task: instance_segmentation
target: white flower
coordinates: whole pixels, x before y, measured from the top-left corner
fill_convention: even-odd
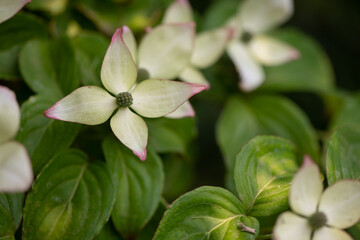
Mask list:
[[[207,68],[216,62],[223,54],[228,44],[232,37],[233,32],[231,28],[226,27],[216,29],[202,32],[196,35],[194,46],[189,65],[182,71],[178,77],[183,81],[192,83],[205,85],[209,90],[210,85],[199,69]],[[175,0],[167,9],[164,15],[163,23],[184,23],[193,21],[193,15],[191,6],[187,0]]]
[[[3,86],[0,86],[0,192],[22,192],[28,190],[33,181],[33,175],[30,158],[24,146],[18,142],[11,140],[16,134],[19,128],[20,122],[20,109],[15,96],[14,92]]]
[[[0,23],[4,22],[5,21],[15,15],[19,10],[23,8],[25,4],[29,3],[32,0],[0,0]]]
[[[105,89],[95,86],[86,86],[77,89],[44,112],[45,117],[91,125],[102,124],[116,111],[112,117],[110,123],[113,132],[122,143],[129,148],[142,160],[146,160],[146,150],[148,135],[148,130],[145,122],[139,115],[150,118],[162,117],[174,111],[193,95],[203,90],[205,86],[162,79],[159,78],[171,78],[177,75],[187,63],[191,48],[194,24],[179,24],[175,25],[163,25],[155,29],[144,38],[138,49],[134,38],[129,28],[125,27],[118,29],[113,36],[111,43],[104,58],[101,71],[101,79]],[[136,85],[136,81],[138,73],[144,80]]]
[[[282,213],[278,218],[273,232],[275,240],[352,240],[351,236],[341,229],[345,229],[350,227],[359,221],[360,217],[360,182],[355,180],[341,180],[330,186],[323,192],[323,188],[320,171],[317,165],[313,163],[309,157],[305,157],[303,165],[294,177],[290,188],[289,203],[293,212],[289,212]]]
[[[265,78],[263,69],[261,65],[269,66],[273,66],[282,64],[301,57],[297,50],[285,43],[266,35],[266,32],[273,29],[289,19],[293,12],[293,4],[292,0],[245,0],[241,6],[240,10],[236,16],[229,21],[228,25],[236,29],[234,39],[228,46],[227,51],[230,57],[233,61],[240,75],[241,79],[239,87],[245,91],[252,91],[262,84]]]
[[[208,89],[210,88],[210,84],[199,69],[207,68],[216,62],[223,54],[229,41],[231,40],[232,34],[232,30],[228,26],[203,32],[196,35],[194,45],[191,56],[187,65],[176,77],[185,82],[204,85]],[[165,24],[170,24],[189,23],[193,21],[193,14],[191,6],[187,0],[176,0],[166,9],[162,23]],[[179,118],[191,116],[194,116],[194,111],[188,100],[175,111],[167,115],[168,118]]]

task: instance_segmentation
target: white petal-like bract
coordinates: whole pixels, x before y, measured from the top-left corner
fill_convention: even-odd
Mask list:
[[[354,180],[341,180],[328,187],[324,192],[321,198],[319,206],[319,211],[324,213],[327,219],[327,225],[342,229],[349,228],[360,220],[360,181]]]
[[[309,156],[305,156],[303,163],[301,167],[295,175],[292,181],[290,189],[289,200],[289,204],[292,210],[297,213],[301,215],[309,217],[316,212],[323,190],[323,186],[319,169],[317,165],[311,160]]]
[[[278,26],[290,18],[293,13],[293,0],[245,0],[241,6],[240,13],[240,17],[242,26],[245,31],[252,33],[257,33],[264,32]]]
[[[297,50],[289,45],[274,38],[259,34],[255,36],[249,43],[249,48],[253,55],[257,60],[259,62],[264,65],[269,66],[273,66],[280,65],[285,63],[299,58],[300,54]]]
[[[178,76],[189,64],[194,42],[195,26],[191,21],[190,23],[172,24],[167,24],[161,25],[153,29],[144,37],[139,47],[139,54],[138,58],[139,64],[139,69],[147,72],[150,78],[172,79]]]
[[[126,146],[132,150],[142,161],[146,160],[146,156],[147,152],[146,149],[148,137],[148,129],[145,122],[141,117],[134,113],[128,108],[120,108],[117,112],[111,119],[110,123],[112,130],[117,138]]]
[[[0,23],[4,22],[5,21],[15,15],[19,10],[23,8],[25,4],[29,3],[32,0],[0,0]]]
[[[129,49],[126,45],[123,38],[123,34],[129,34],[126,27],[124,27],[116,30],[112,38],[112,42],[108,48],[102,64],[101,73],[101,80],[106,89],[115,95],[120,93],[129,91],[134,84],[136,80],[137,76],[137,69],[134,61]]]
[[[138,84],[135,88],[132,93],[133,99],[133,103],[130,107],[134,110],[141,115],[145,117],[154,118],[164,116],[174,111],[185,102],[192,96],[197,93],[205,89],[205,86],[201,85],[187,83],[183,82],[166,80],[158,79],[148,79]]]
[[[86,86],[77,89],[59,101],[54,105],[50,108],[44,112],[44,115],[49,118],[65,121],[80,123],[89,125],[93,125],[100,124],[106,121],[111,115],[118,106],[116,102],[116,98],[112,96],[102,88],[95,86]]]
[[[27,152],[25,148],[22,144],[12,141],[0,144],[0,192],[22,192],[27,191],[30,187],[33,181],[33,173],[30,159]]]
[[[185,82],[197,84],[206,86],[207,89],[211,88],[209,83],[204,76],[200,71],[193,67],[190,66],[183,70],[179,76],[179,80],[180,79]]]
[[[137,44],[134,36],[131,30],[127,26],[123,26],[123,35],[122,33],[123,39],[131,54],[135,63],[137,64],[138,53],[137,52]]]
[[[193,21],[193,16],[191,7],[188,1],[186,0],[175,0],[166,10],[165,15],[164,13],[163,23],[182,23],[189,22]]]
[[[337,229],[326,227],[322,227],[314,232],[314,234],[312,240],[353,240],[353,239],[349,234],[344,231]]]
[[[191,64],[199,68],[205,68],[210,66],[216,62],[223,54],[229,41],[232,37],[233,31],[231,28],[221,28],[217,29],[203,32],[197,35],[195,39],[195,44],[193,52],[191,58]]]
[[[20,124],[20,109],[16,99],[16,96],[13,91],[12,91],[6,87],[2,86],[0,86],[0,144],[5,141],[9,140],[16,135],[17,132]]]
[[[247,91],[253,91],[263,83],[265,77],[264,72],[262,68],[256,61],[250,53],[245,45],[239,41],[234,41],[228,46],[227,50],[228,54],[232,60],[236,68],[239,73],[241,80],[239,86],[242,90]]]
[[[311,233],[311,229],[308,223],[306,218],[303,218],[296,215],[291,212],[283,212],[278,218],[274,227],[273,232],[273,239],[278,240],[310,240]]]
[[[165,116],[165,117],[169,118],[176,119],[187,117],[193,117],[195,116],[195,112],[192,106],[189,101],[187,101],[183,104],[177,109],[173,112]]]

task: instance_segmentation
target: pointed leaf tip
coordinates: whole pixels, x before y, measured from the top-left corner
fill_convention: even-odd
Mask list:
[[[133,153],[137,156],[138,156],[141,161],[145,161],[147,156],[147,152],[146,148],[141,152],[133,151]]]

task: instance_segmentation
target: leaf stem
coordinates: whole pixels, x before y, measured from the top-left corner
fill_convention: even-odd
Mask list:
[[[251,228],[246,226],[241,222],[240,221],[239,226],[241,229],[241,231],[250,232],[248,233],[256,234],[256,229]]]

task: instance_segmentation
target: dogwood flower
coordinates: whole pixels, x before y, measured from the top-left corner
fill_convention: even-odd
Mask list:
[[[118,139],[129,148],[142,160],[146,160],[146,150],[148,135],[148,130],[145,122],[139,115],[150,118],[162,117],[174,111],[192,96],[205,88],[205,86],[162,79],[166,77],[170,78],[175,75],[177,71],[181,71],[181,65],[186,64],[181,52],[181,48],[185,48],[189,44],[183,36],[176,36],[179,32],[190,35],[193,30],[189,24],[180,24],[162,26],[154,30],[151,35],[146,36],[137,51],[135,40],[130,30],[126,27],[122,27],[115,32],[109,47],[104,58],[101,71],[101,79],[105,89],[95,86],[80,87],[61,100],[44,112],[45,117],[90,125],[102,124],[117,110],[115,114],[111,117],[110,124],[112,130]],[[163,61],[159,63],[161,59],[168,59],[168,62],[177,62],[179,65],[168,65]],[[147,79],[136,84],[138,72],[141,77]],[[179,40],[169,43],[164,40],[177,37]],[[179,51],[172,49],[178,47]],[[148,74],[153,77],[148,79]],[[135,63],[138,63],[138,71]]]
[[[342,230],[350,227],[359,221],[360,217],[360,182],[355,180],[341,180],[330,186],[324,192],[320,172],[318,167],[309,157],[305,157],[302,167],[293,178],[290,190],[289,201],[290,206],[293,212],[288,211],[280,215],[277,220],[274,229],[274,239],[279,240],[336,240],[351,240],[352,238],[349,234]]]
[[[0,86],[0,192],[22,192],[28,190],[33,181],[33,175],[30,158],[29,157],[26,149],[22,144],[11,139],[16,135],[19,128],[20,122],[20,109],[15,96],[14,92],[4,86]]]
[[[19,10],[23,8],[25,4],[29,3],[32,0],[0,0],[0,23],[4,22],[5,21],[15,15]]]
[[[190,63],[178,76],[182,81],[204,85],[210,89],[210,85],[199,69],[203,69],[208,67],[215,63],[223,54],[229,41],[231,40],[233,31],[228,27],[222,27],[216,29],[199,33],[196,37],[193,51],[191,56]],[[193,14],[191,6],[187,0],[176,0],[166,9],[163,20],[163,24],[174,23],[184,23],[193,21]]]
[[[176,78],[188,64],[190,59],[194,43],[194,28],[195,26],[193,22],[182,23],[173,23],[163,24],[155,28],[149,29],[142,42],[141,42],[138,51],[134,36],[130,29],[125,26],[124,29],[124,40],[128,46],[135,62],[138,65],[139,73],[143,75],[142,78],[146,77],[172,79]],[[165,117],[174,118],[193,117],[195,113],[190,103],[187,101],[174,111]],[[194,82],[196,84],[203,84],[200,82]],[[161,52],[166,54],[158,54]]]
[[[252,91],[262,84],[265,78],[264,72],[261,65],[270,66],[280,65],[289,61],[294,60],[300,57],[300,53],[294,48],[285,43],[266,35],[266,32],[275,28],[290,18],[293,12],[293,4],[292,0],[245,0],[236,16],[229,21],[228,25],[235,29],[233,41],[228,45],[227,50],[228,54],[234,63],[240,75],[241,79],[238,86],[245,91]]]

